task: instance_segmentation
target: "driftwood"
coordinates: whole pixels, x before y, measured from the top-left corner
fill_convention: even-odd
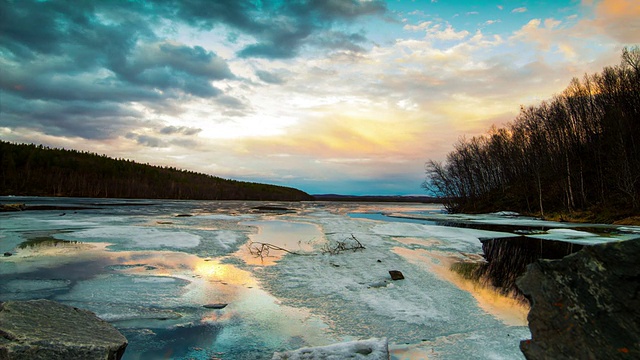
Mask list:
[[[350,250],[355,251],[360,250],[364,250],[365,248],[355,236],[351,233],[351,238],[346,239],[343,241],[336,241],[335,245],[326,244],[322,249],[322,253],[327,253],[332,255],[336,255],[344,251],[348,251]]]
[[[328,244],[324,245],[321,250],[322,254],[336,255],[342,252],[351,250],[354,251],[366,249],[361,243],[352,233],[350,238],[348,238],[343,241],[336,241],[335,245]],[[318,255],[315,253],[305,253],[295,252],[273,244],[260,242],[250,242],[247,246],[250,253],[251,254],[262,259],[269,256],[269,251],[274,250],[283,251],[290,254],[309,256]]]
[[[290,254],[299,255],[309,255],[295,252],[289,250],[269,243],[255,242],[251,242],[248,244],[249,252],[253,255],[261,258],[268,257],[270,250],[278,250],[286,252]]]

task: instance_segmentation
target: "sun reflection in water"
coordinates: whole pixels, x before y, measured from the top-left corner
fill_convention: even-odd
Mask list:
[[[239,269],[232,265],[226,264],[221,264],[219,261],[206,259],[199,259],[194,266],[194,272],[195,274],[213,282],[219,282],[227,284],[251,286],[255,285],[255,281],[249,273]]]

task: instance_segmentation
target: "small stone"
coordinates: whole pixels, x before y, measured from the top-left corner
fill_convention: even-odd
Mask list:
[[[392,280],[400,280],[404,279],[404,276],[401,271],[395,270],[390,270],[389,273],[391,277]]]
[[[377,261],[378,263],[382,263],[382,261],[378,259]]]
[[[5,252],[4,255],[6,257],[7,257],[14,255],[10,252]]]
[[[215,303],[213,304],[209,304],[203,305],[204,308],[213,309],[221,309],[225,308],[228,304],[222,303]]]

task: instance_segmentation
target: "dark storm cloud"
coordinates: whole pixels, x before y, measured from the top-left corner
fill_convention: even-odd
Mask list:
[[[238,57],[289,58],[295,56],[306,46],[321,48],[361,51],[366,39],[363,34],[353,34],[334,29],[362,16],[385,14],[386,8],[382,1],[335,0],[257,1],[169,0],[116,2],[108,1],[72,1],[0,0],[0,69],[0,89],[3,93],[2,126],[26,127],[52,135],[66,135],[97,139],[120,136],[139,126],[146,115],[133,110],[132,104],[140,103],[153,111],[169,114],[179,114],[185,101],[192,97],[211,99],[213,103],[223,107],[222,113],[241,117],[252,110],[248,101],[227,95],[212,83],[216,81],[236,78],[225,60],[209,49],[166,40],[156,29],[175,24],[184,24],[210,32],[222,25],[233,33],[251,37],[256,40],[238,53]],[[264,72],[256,74],[265,82],[278,83],[282,79]],[[157,144],[151,139],[142,139],[138,142],[150,145]],[[6,106],[9,98],[12,106]]]
[[[152,12],[153,4],[143,2],[73,1],[18,1],[0,0],[0,65],[2,72],[0,88],[3,92],[2,126],[31,128],[46,134],[76,136],[92,139],[115,137],[139,125],[144,115],[129,108],[132,102],[155,104],[191,96],[206,98],[220,96],[222,91],[212,85],[211,81],[235,78],[224,59],[201,47],[169,42],[158,37],[152,29],[162,19]]]
[[[226,62],[214,53],[199,46],[192,47],[164,42],[139,46],[125,64],[115,69],[121,77],[134,84],[151,87],[162,90],[181,90],[186,93],[201,97],[213,97],[218,95],[222,92],[210,84],[211,81],[234,78]]]
[[[2,113],[0,125],[15,128],[30,128],[45,134],[54,136],[77,137],[96,140],[112,138],[130,130],[144,125],[144,121],[140,120],[142,114],[130,108],[117,103],[110,102],[92,103],[80,101],[22,101],[11,94],[2,94]]]
[[[385,1],[377,0],[368,1],[350,0],[298,0],[272,1],[266,0],[258,2],[240,1],[223,1],[195,0],[187,1],[167,0],[154,2],[155,10],[172,19],[179,19],[184,22],[205,29],[213,29],[217,24],[222,23],[254,37],[257,42],[240,51],[238,55],[242,57],[287,58],[294,57],[312,36],[329,28],[335,23],[348,22],[363,16],[374,15],[383,16],[387,12]]]
[[[304,45],[313,44],[313,37],[326,31],[336,24],[347,23],[361,16],[374,15],[383,15],[386,11],[386,5],[381,1],[337,0],[311,0],[307,1],[286,1],[266,6],[262,9],[268,17],[256,18],[256,25],[243,30],[257,38],[257,43],[248,46],[237,54],[242,57],[287,58],[296,56]]]

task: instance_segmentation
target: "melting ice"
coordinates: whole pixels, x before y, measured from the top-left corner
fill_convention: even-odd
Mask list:
[[[570,229],[565,224],[549,223],[508,213],[477,216],[444,214],[439,206],[395,204],[288,203],[276,205],[292,211],[262,211],[256,202],[233,202],[71,199],[57,198],[5,198],[0,201],[79,206],[90,205],[89,209],[69,211],[53,210],[1,214],[0,251],[14,254],[0,259],[0,300],[45,298],[88,309],[120,328],[130,342],[124,359],[270,359],[275,352],[374,338],[388,338],[393,359],[511,359],[520,358],[519,341],[530,336],[521,308],[497,295],[487,296],[449,271],[450,261],[462,258],[479,258],[482,251],[479,238],[510,237],[523,226],[544,228],[526,236],[584,243],[615,241],[637,235],[640,229],[627,226],[605,234],[591,232],[591,228]],[[356,237],[366,249],[329,254],[327,248]],[[295,253],[273,250],[261,258],[249,250],[252,243],[268,243]],[[502,226],[495,229],[451,226],[451,222]],[[388,270],[402,270],[405,280],[391,281]],[[206,304],[228,304],[223,308],[206,308]]]

